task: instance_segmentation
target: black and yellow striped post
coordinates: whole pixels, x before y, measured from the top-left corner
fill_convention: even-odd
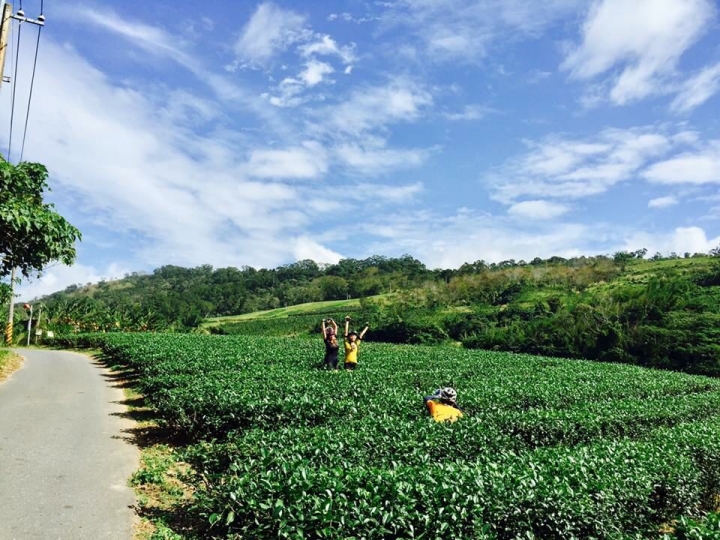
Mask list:
[[[5,332],[5,341],[6,345],[11,346],[13,345],[13,323],[9,321],[6,325]]]
[[[5,329],[5,343],[10,347],[13,343],[13,332],[14,312],[15,290],[16,269],[13,265],[11,272],[10,285],[10,297],[7,323]]]

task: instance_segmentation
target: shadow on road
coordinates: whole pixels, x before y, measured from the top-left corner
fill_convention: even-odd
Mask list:
[[[115,416],[134,421],[133,427],[122,430],[122,434],[114,437],[123,440],[143,449],[159,444],[163,444],[173,447],[181,447],[186,446],[190,443],[162,423],[145,398],[139,392],[138,386],[140,375],[133,370],[120,365],[110,356],[103,353],[96,353],[92,355],[92,364],[102,371],[101,375],[112,387],[124,389],[126,395],[125,399],[113,402],[127,407],[123,412],[111,413]]]

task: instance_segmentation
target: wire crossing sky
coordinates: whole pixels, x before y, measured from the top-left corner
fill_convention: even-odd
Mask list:
[[[51,172],[52,198],[59,211],[84,232],[76,267],[55,267],[22,291],[28,296],[168,264],[271,267],[305,258],[332,263],[343,257],[412,254],[431,267],[457,267],[464,262],[605,253],[645,247],[652,253],[707,251],[720,243],[720,130],[720,49],[718,6],[711,0],[456,0],[211,2],[199,13],[195,2],[186,0],[129,2],[47,2],[24,159],[45,163]],[[28,96],[36,34],[23,32],[16,95]],[[10,86],[2,91],[3,125],[9,125]],[[24,0],[27,16],[39,14],[40,1]],[[18,99],[14,119],[26,117],[26,103]]]

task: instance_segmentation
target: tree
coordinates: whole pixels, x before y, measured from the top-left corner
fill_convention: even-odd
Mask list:
[[[14,166],[0,157],[0,278],[9,275],[13,268],[17,268],[26,278],[34,272],[40,271],[51,262],[58,261],[68,265],[72,264],[76,258],[75,241],[82,239],[79,230],[66,221],[61,215],[54,211],[54,206],[43,202],[44,191],[50,191],[47,183],[48,171],[42,164],[24,162]]]
[[[6,330],[6,339],[10,340],[12,333],[13,307],[13,288],[16,268],[23,276],[28,277],[34,272],[41,272],[50,262],[59,261],[68,265],[72,264],[76,258],[75,242],[81,238],[80,232],[55,211],[53,205],[43,202],[44,191],[50,191],[47,182],[48,172],[45,166],[37,163],[22,162],[16,167],[0,157],[0,278],[11,275],[8,326]]]

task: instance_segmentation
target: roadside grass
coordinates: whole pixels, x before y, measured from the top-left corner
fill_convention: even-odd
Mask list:
[[[128,408],[124,416],[134,421],[134,427],[126,431],[127,440],[140,448],[140,468],[128,479],[128,484],[135,492],[137,499],[136,512],[139,518],[133,529],[133,540],[193,540],[197,537],[192,533],[193,525],[187,520],[185,509],[193,501],[193,490],[188,480],[195,474],[188,464],[183,462],[180,454],[183,443],[172,436],[171,431],[160,424],[153,411],[147,405],[144,397],[136,388],[137,374],[114,363],[100,351],[93,351],[92,358],[112,371],[107,378],[124,391],[123,404]]]
[[[23,362],[23,358],[10,350],[0,349],[0,382],[1,382],[10,377],[16,370],[20,368]]]

